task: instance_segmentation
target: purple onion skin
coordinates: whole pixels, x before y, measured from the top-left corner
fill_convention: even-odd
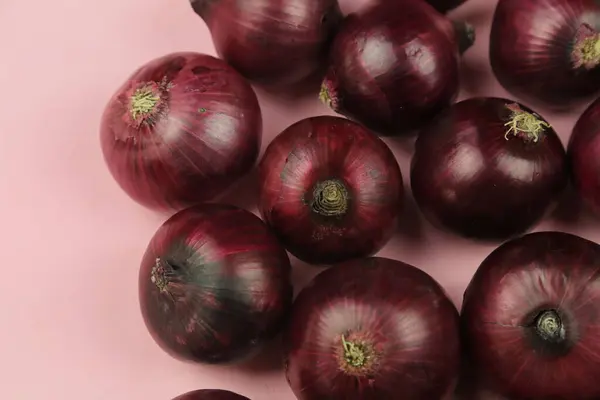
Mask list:
[[[202,389],[183,394],[173,399],[174,400],[249,400],[248,398],[232,392],[230,391],[215,389]]]
[[[577,49],[587,34],[594,41],[600,40],[600,2],[593,0],[499,0],[493,19],[490,41],[490,60],[493,71],[501,85],[508,91],[533,105],[555,110],[567,109],[592,95],[600,90],[600,52],[588,63],[582,65],[576,60],[582,60]]]
[[[466,0],[426,0],[426,2],[430,4],[432,6],[438,11],[442,13],[446,13],[456,8],[466,2]]]
[[[392,152],[382,140],[359,124],[346,119],[332,116],[322,116],[304,119],[290,126],[276,137],[269,145],[259,165],[259,209],[265,221],[277,235],[288,251],[301,260],[313,264],[328,264],[371,255],[380,249],[391,237],[395,231],[403,204],[404,191],[401,172]],[[337,191],[339,201],[328,206],[321,196],[326,192],[328,185]]]
[[[568,147],[568,154],[571,171],[572,180],[580,196],[589,207],[598,215],[600,215],[600,102],[600,98],[589,106],[579,118],[573,130]]]
[[[600,246],[583,238],[562,232],[537,232],[506,242],[495,250],[484,260],[465,291],[461,317],[465,345],[474,368],[480,378],[501,394],[520,399],[552,399],[591,400],[600,398],[600,326],[597,319],[600,311]]]
[[[123,190],[136,201],[149,208],[160,210],[176,210],[201,202],[211,200],[220,195],[254,166],[259,154],[262,131],[262,118],[258,100],[250,85],[234,70],[221,60],[208,55],[187,52],[170,54],[149,62],[133,73],[111,98],[102,117],[101,132],[101,144],[105,160],[112,175]],[[144,109],[149,100],[156,103],[151,110]],[[134,98],[137,102],[133,111]]]
[[[298,400],[338,400],[387,399],[436,400],[449,398],[458,378],[460,353],[458,312],[440,285],[425,272],[402,262],[378,257],[374,257],[338,264],[320,273],[296,298],[289,324],[284,333],[284,348],[286,377]],[[347,358],[346,343],[353,343],[367,356],[360,367],[357,358]]]
[[[543,122],[542,118],[526,107],[510,100],[495,98],[472,98],[453,105],[422,131],[417,140],[411,164],[411,184],[413,195],[425,217],[435,226],[465,237],[483,240],[502,240],[524,233],[540,220],[556,202],[568,183],[568,170],[565,150],[555,131],[549,126],[539,133],[539,140],[522,132],[517,135],[509,133],[510,126],[506,126],[515,114],[508,107],[516,107]]]
[[[193,9],[205,22],[210,30],[215,47],[220,56],[247,78],[261,85],[271,87],[282,86],[286,87],[297,85],[309,79],[324,66],[330,44],[342,18],[337,0],[190,0]]]
[[[231,206],[216,204],[203,204],[180,211],[164,223],[154,235],[143,257],[139,277],[139,294],[142,314],[147,327],[153,338],[166,352],[179,359],[209,364],[233,363],[244,360],[256,354],[264,343],[278,334],[291,307],[292,291],[290,280],[290,264],[287,254],[259,218],[247,211]]]
[[[454,24],[422,0],[379,2],[359,14],[350,14],[338,32],[331,49],[328,69],[321,90],[321,100],[338,113],[353,119],[382,135],[404,135],[420,127],[456,100],[459,88],[459,46],[465,49],[472,44],[474,31],[464,24]],[[460,39],[458,33],[459,28],[463,29]]]

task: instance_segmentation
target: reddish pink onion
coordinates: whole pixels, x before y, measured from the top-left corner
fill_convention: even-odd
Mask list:
[[[421,0],[379,2],[359,14],[349,14],[335,39],[331,51],[328,71],[321,90],[320,99],[337,112],[360,122],[376,132],[387,135],[402,134],[419,128],[455,100],[459,89],[459,49],[463,51],[471,45],[474,39],[474,29],[463,23],[453,23]]]
[[[592,95],[600,90],[600,2],[593,0],[499,0],[495,12],[492,25],[490,41],[490,59],[492,68],[498,80],[505,89],[526,101],[554,109],[564,109]]]
[[[313,264],[332,263],[369,255],[380,249],[390,238],[395,230],[403,202],[403,189],[401,172],[392,152],[378,137],[357,123],[338,117],[322,116],[302,120],[287,128],[270,143],[259,165],[260,193],[259,208],[264,220],[278,236],[286,248],[298,258]]]
[[[194,10],[206,23],[211,33],[215,47],[220,56],[247,78],[261,84],[269,86],[293,85],[303,81],[322,69],[331,40],[342,18],[337,0],[190,0]]]
[[[101,124],[101,143],[104,157],[111,173],[123,190],[137,202],[154,209],[178,209],[200,202],[210,200],[221,194],[254,165],[260,148],[262,125],[261,111],[256,97],[251,87],[238,73],[221,60],[207,55],[187,52],[170,54],[147,63],[132,74],[113,96],[106,107]]]

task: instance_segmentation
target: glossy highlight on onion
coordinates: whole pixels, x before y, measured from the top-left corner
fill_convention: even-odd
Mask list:
[[[549,123],[532,110],[514,101],[498,98],[472,98],[455,104],[445,111],[421,132],[417,140],[411,164],[411,187],[416,202],[427,219],[435,226],[465,237],[484,240],[504,240],[527,231],[537,223],[556,203],[568,183],[568,171],[566,154],[560,139]]]
[[[440,285],[425,272],[402,262],[378,257],[374,257],[338,264],[322,272],[300,292],[294,303],[291,319],[284,333],[284,352],[286,376],[291,387],[298,400],[343,400],[386,399],[437,400],[449,398],[457,381],[460,361],[459,324],[458,312]]]
[[[396,227],[403,203],[404,191],[400,169],[391,151],[382,140],[362,126],[347,119],[330,116],[322,116],[304,119],[288,127],[269,144],[259,165],[259,209],[265,221],[292,254],[302,260],[314,264],[332,263],[367,256],[379,250],[391,237]]]
[[[174,400],[249,400],[248,398],[227,390],[211,389],[202,389],[183,394],[173,399]]]
[[[598,99],[590,105],[579,118],[573,130],[568,147],[568,151],[572,180],[578,193],[584,201],[596,214],[600,215],[600,99]]]
[[[419,128],[454,101],[459,91],[459,64],[460,52],[464,51],[474,42],[474,30],[470,25],[451,21],[436,11],[428,4],[421,0],[378,2],[360,13],[350,14],[336,36],[331,49],[328,68],[320,93],[321,100],[336,112],[355,120],[382,135],[403,135]]]
[[[216,50],[221,57],[247,78],[255,82],[272,88],[278,86],[294,86],[307,80],[323,68],[330,44],[341,20],[342,16],[337,0],[190,0],[193,9],[206,23],[210,31]]]
[[[495,250],[483,261],[465,291],[461,317],[464,342],[478,379],[499,393],[511,398],[589,400],[600,398],[600,326],[597,319],[600,314],[600,245],[574,235],[560,232],[537,232],[506,242]]]
[[[277,335],[285,321],[292,302],[292,286],[290,282],[290,262],[285,251],[261,220],[249,212],[232,206],[206,203],[182,210],[165,222],[154,235],[143,257],[139,277],[139,295],[142,314],[146,325],[154,340],[167,352],[176,358],[210,364],[232,363],[244,360],[256,354],[265,342]]]
[[[234,70],[221,60],[208,55],[188,52],[168,54],[151,61],[135,71],[111,98],[104,111],[100,132],[103,155],[110,172],[122,189],[132,198],[147,207],[162,210],[180,209],[201,202],[211,200],[220,195],[253,167],[260,149],[262,130],[262,118],[258,100],[250,85]]]
[[[600,2],[593,0],[499,0],[493,18],[490,41],[490,60],[493,71],[500,84],[511,93],[528,102],[551,109],[564,110],[582,101],[600,90]]]

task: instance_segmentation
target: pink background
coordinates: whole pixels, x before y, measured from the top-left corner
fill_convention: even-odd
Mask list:
[[[153,58],[175,51],[195,51],[215,54],[205,25],[192,11],[186,0],[113,0],[93,1],[71,0],[0,0],[0,47],[3,52],[0,63],[0,141],[1,223],[3,235],[0,334],[0,385],[3,399],[167,400],[189,390],[212,387],[234,390],[255,400],[293,399],[280,368],[276,344],[266,355],[245,366],[227,368],[192,365],[173,360],[161,351],[147,333],[138,310],[137,287],[138,263],[149,240],[166,216],[143,209],[122,193],[105,168],[99,146],[98,129],[101,112],[110,95],[134,69]],[[419,215],[413,203],[409,200],[401,230],[379,254],[416,265],[438,279],[459,306],[463,290],[479,263],[495,246],[472,243],[433,230]],[[462,98],[478,95],[508,96],[492,78],[487,58],[489,24],[496,1],[472,0],[452,15],[465,18],[477,27],[478,43],[465,55]],[[301,118],[330,112],[313,97],[293,103],[277,101],[259,92],[265,123],[263,148],[281,130]],[[575,224],[568,206],[536,228],[565,230],[600,242],[600,234],[593,219]],[[540,111],[554,126],[565,143],[581,107],[569,116]],[[228,197],[231,202],[255,210],[251,177]],[[409,151],[395,140],[385,140],[394,151],[408,181]],[[319,269],[294,261],[297,287],[307,282]],[[345,12],[357,8],[359,1],[340,1]]]

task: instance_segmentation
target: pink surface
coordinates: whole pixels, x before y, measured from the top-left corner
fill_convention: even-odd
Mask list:
[[[0,116],[0,181],[2,185],[3,283],[0,295],[2,310],[0,337],[2,399],[166,400],[189,390],[208,387],[230,389],[256,400],[285,400],[294,398],[284,379],[276,349],[247,366],[228,368],[190,365],[171,359],[154,344],[143,325],[138,306],[137,277],[140,258],[151,236],[165,218],[133,203],[115,184],[103,163],[98,136],[99,117],[109,96],[133,70],[150,59],[175,51],[195,51],[215,54],[205,23],[195,16],[186,0],[107,0],[101,1],[61,0],[46,1],[0,0],[0,41],[3,54],[0,64],[1,107]],[[448,291],[459,307],[464,288],[480,262],[495,246],[468,242],[436,231],[420,218],[414,204],[409,201],[400,233],[378,254],[415,264],[436,278]],[[508,96],[492,78],[487,58],[489,24],[496,1],[473,0],[452,14],[465,18],[477,27],[478,43],[465,55],[462,98],[480,95]],[[263,148],[282,129],[303,117],[331,113],[313,97],[294,103],[277,101],[259,92],[265,123]],[[577,224],[552,216],[535,230],[560,229],[600,242],[598,222],[588,219]],[[565,143],[581,107],[570,115],[556,115],[539,110],[554,126]],[[251,177],[228,197],[231,202],[255,210]],[[409,149],[387,138],[408,181]],[[297,288],[304,284],[319,269],[294,261]],[[359,2],[342,1],[343,10],[352,10]]]

